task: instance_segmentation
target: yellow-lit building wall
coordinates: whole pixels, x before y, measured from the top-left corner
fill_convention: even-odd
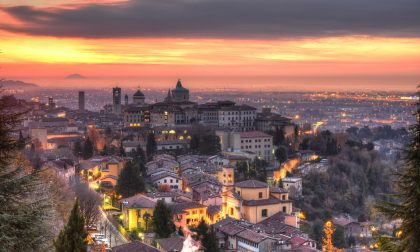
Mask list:
[[[150,218],[148,222],[148,228],[150,228],[151,221],[153,212],[153,209],[151,208],[138,209],[132,208],[134,209],[123,209],[123,221],[125,228],[127,228],[131,231],[136,230],[139,228],[146,229],[146,222],[143,217],[145,213],[149,213],[150,214]]]
[[[183,213],[181,214],[177,214],[173,216],[175,226],[178,228],[181,227],[188,227],[192,226],[194,227],[198,225],[202,218],[206,221],[206,209],[207,208],[203,207],[202,208],[198,208],[188,209]]]
[[[245,200],[251,200],[268,199],[269,197],[269,188],[245,188],[235,187],[235,192],[236,192]],[[262,193],[262,197],[260,199],[259,194]]]
[[[243,218],[254,224],[262,221],[281,211],[282,211],[281,206],[281,204],[275,204],[271,205],[251,206],[244,206],[242,207],[243,211]],[[263,208],[267,210],[267,215],[263,218],[262,213]]]

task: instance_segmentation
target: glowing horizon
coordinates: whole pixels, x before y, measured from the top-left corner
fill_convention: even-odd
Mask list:
[[[203,79],[214,77],[216,80],[233,78],[242,79],[245,85],[256,85],[263,89],[275,88],[275,82],[286,79],[294,80],[292,85],[303,85],[314,80],[308,88],[323,89],[327,87],[323,82],[335,82],[339,86],[341,81],[350,84],[352,79],[357,81],[362,88],[376,88],[381,82],[397,90],[399,85],[416,87],[414,82],[420,78],[420,36],[392,36],[373,34],[360,35],[354,34],[335,34],[318,36],[248,37],[244,35],[240,37],[201,36],[183,37],[182,33],[178,36],[171,34],[167,36],[148,36],[132,35],[128,32],[126,37],[118,37],[111,35],[96,37],[86,37],[82,33],[69,35],[38,34],[37,26],[48,28],[48,21],[57,15],[85,8],[89,10],[98,6],[102,9],[109,5],[114,5],[119,8],[134,6],[136,1],[97,1],[93,4],[89,1],[78,1],[70,5],[70,1],[64,0],[54,5],[45,0],[30,8],[17,6],[21,4],[29,4],[29,1],[14,1],[6,2],[0,15],[3,20],[0,24],[0,76],[4,78],[39,81],[38,84],[48,87],[54,85],[45,80],[59,80],[70,74],[80,74],[89,78],[93,84],[98,79],[112,81],[116,79],[127,80],[134,79],[145,80],[146,86],[154,81],[181,78],[195,81],[189,84],[190,88],[199,87],[209,82]]]

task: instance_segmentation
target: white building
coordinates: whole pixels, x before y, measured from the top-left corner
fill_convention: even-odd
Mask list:
[[[223,107],[219,109],[218,114],[218,119],[219,121],[218,126],[222,128],[231,129],[237,131],[247,131],[254,130],[254,124],[256,117],[256,111],[257,109],[251,106],[247,105],[235,105],[233,106]]]
[[[218,135],[221,143],[221,147],[223,151],[242,152],[250,152],[268,161],[272,161],[274,157],[273,152],[273,137],[270,135],[263,132],[258,131],[236,132],[220,131],[216,131],[216,135]]]
[[[298,195],[302,195],[302,178],[294,177],[286,177],[282,179],[283,187],[285,189],[289,191],[289,192],[293,192],[294,189]]]
[[[160,174],[156,176],[152,176],[151,179],[154,184],[159,187],[159,186],[168,185],[170,189],[181,189],[182,187],[182,179],[176,175],[168,172],[169,173],[166,173]]]

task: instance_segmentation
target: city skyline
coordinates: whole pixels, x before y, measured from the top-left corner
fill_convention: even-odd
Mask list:
[[[307,1],[266,1],[260,4],[249,1],[234,1],[227,3],[223,1],[180,1],[176,2],[134,1],[62,1],[46,1],[4,1],[0,6],[1,65],[0,74],[3,78],[33,82],[44,87],[82,87],[88,84],[97,87],[110,87],[117,84],[123,87],[151,87],[164,88],[180,77],[192,88],[210,87],[255,90],[364,90],[414,90],[420,75],[420,57],[419,20],[415,15],[420,6],[416,1],[383,1],[336,3],[327,0]],[[73,74],[78,74],[85,78],[65,78]],[[309,4],[312,8],[300,8]]]

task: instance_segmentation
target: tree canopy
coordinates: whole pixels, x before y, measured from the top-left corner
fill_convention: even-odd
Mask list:
[[[54,243],[55,249],[56,252],[83,252],[87,251],[86,245],[86,241],[87,233],[85,229],[85,222],[83,217],[80,211],[78,200],[77,199],[71,212],[71,214],[67,224],[64,228],[60,233]]]
[[[170,236],[171,234],[175,232],[175,226],[173,222],[172,215],[170,210],[163,200],[159,200],[156,205],[153,212],[152,223],[153,229],[159,238],[166,238]]]
[[[122,195],[124,197],[129,197],[141,192],[143,192],[145,188],[144,181],[139,168],[139,164],[137,165],[133,162],[131,161],[126,163],[119,176],[118,179],[117,183],[116,188],[117,193]]]
[[[398,231],[399,234],[398,239],[393,245],[393,251],[420,251],[420,166],[420,97],[417,106],[417,110],[415,114],[417,122],[410,127],[410,133],[411,141],[404,153],[405,154],[404,159],[405,163],[401,170],[396,172],[395,176],[396,178],[395,182],[397,187],[397,190],[395,194],[391,195],[394,201],[388,201],[378,205],[379,210],[391,219],[401,219],[402,221]]]

